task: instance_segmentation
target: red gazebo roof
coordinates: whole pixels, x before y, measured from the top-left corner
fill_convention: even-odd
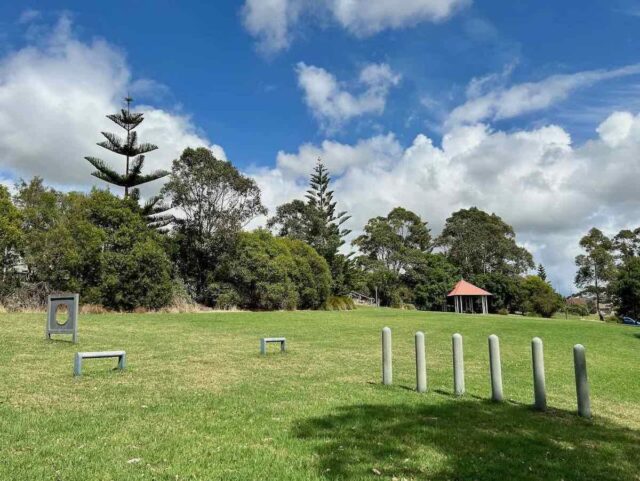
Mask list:
[[[454,287],[447,297],[458,296],[491,296],[492,294],[464,280],[460,280]]]

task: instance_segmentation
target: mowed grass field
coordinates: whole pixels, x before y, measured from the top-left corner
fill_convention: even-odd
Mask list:
[[[495,316],[471,316],[378,309],[360,309],[353,312],[299,312],[106,315],[80,316],[80,344],[43,340],[44,314],[0,314],[0,480],[367,480],[371,479],[532,480],[640,480],[640,328],[586,321],[549,320]],[[584,420],[576,416],[572,347],[577,342],[586,346],[594,420]],[[530,341],[535,335],[544,339],[549,413],[533,412]],[[506,403],[488,402],[489,390],[487,335],[500,335]],[[455,331],[464,335],[467,394],[459,399],[452,396],[451,336]],[[126,349],[129,367],[123,372],[114,371],[116,360],[86,360],[81,378],[71,376],[75,351]],[[418,329],[426,332],[429,393],[415,393],[414,334]],[[381,386],[380,330],[385,326],[393,328],[394,386]],[[281,356],[273,345],[268,356],[259,356],[259,337],[287,336],[289,352]]]

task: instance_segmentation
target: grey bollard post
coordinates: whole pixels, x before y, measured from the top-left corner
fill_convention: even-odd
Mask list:
[[[453,358],[454,378],[454,391],[455,395],[460,396],[464,394],[465,390],[464,371],[463,342],[462,335],[456,332],[452,337]]]
[[[391,332],[391,328],[385,327],[382,331],[382,351],[383,377],[382,381],[384,385],[392,385],[392,353]]]
[[[425,350],[425,338],[424,333],[419,331],[415,335],[416,372],[416,388],[417,392],[422,393],[427,391],[426,357]]]
[[[583,345],[578,344],[573,347],[576,386],[578,410],[578,414],[583,417],[589,418],[591,417],[590,396],[587,373],[585,349]]]
[[[537,337],[534,337],[531,342],[533,375],[534,391],[534,406],[537,410],[544,411],[547,409],[545,374],[543,347],[543,343],[541,339]]]
[[[490,369],[492,400],[500,403],[503,399],[503,394],[502,379],[501,364],[499,340],[498,336],[494,335],[490,335],[488,339],[489,349]]]
[[[74,368],[73,372],[74,376],[81,376],[82,366],[82,359],[79,353],[76,353],[74,359]]]

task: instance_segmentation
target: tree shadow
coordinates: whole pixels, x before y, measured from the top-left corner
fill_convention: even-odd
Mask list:
[[[368,479],[375,474],[397,479],[466,480],[493,480],[498,479],[521,480],[638,480],[640,432],[599,420],[587,421],[572,413],[554,410],[544,413],[535,412],[530,407],[513,404],[443,399],[441,404],[425,405],[356,405],[341,407],[335,414],[298,421],[293,429],[296,437],[313,445],[318,457],[318,470],[325,478],[345,480]]]

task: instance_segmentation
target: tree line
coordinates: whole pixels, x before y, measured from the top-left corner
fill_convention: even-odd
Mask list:
[[[628,316],[637,320],[640,316],[640,228],[622,230],[610,238],[597,228],[592,228],[579,242],[584,253],[577,256],[575,260],[577,271],[575,282],[577,286],[583,288],[582,294],[592,298],[594,302],[594,309],[603,321],[604,316],[600,308],[603,302],[612,303],[618,314]]]
[[[535,268],[531,254],[517,243],[514,230],[498,216],[473,207],[456,211],[446,220],[442,234],[433,238],[428,223],[415,213],[399,205],[384,216],[371,218],[348,246],[350,214],[340,210],[331,187],[331,175],[320,160],[310,174],[306,196],[278,206],[263,228],[247,232],[245,228],[255,217],[268,215],[255,180],[242,174],[231,162],[218,159],[206,148],[187,148],[172,164],[171,171],[142,172],[146,154],[156,149],[155,145],[139,142],[135,129],[143,120],[142,114],[130,111],[130,99],[126,99],[126,108],[108,117],[125,130],[125,138],[106,132],[100,146],[123,157],[125,167],[123,175],[98,158],[88,157],[97,177],[124,190],[122,197],[96,187],[87,193],[75,192],[63,193],[46,186],[41,178],[18,182],[13,193],[0,186],[0,260],[2,268],[0,303],[11,306],[32,298],[41,301],[49,291],[80,291],[84,302],[118,310],[157,309],[170,305],[177,298],[187,298],[202,305],[220,308],[273,309],[321,309],[354,292],[379,299],[380,305],[429,310],[447,310],[446,294],[461,277],[493,293],[490,307],[493,312],[534,312],[549,317],[563,305],[562,298],[551,286],[541,265],[536,276],[528,274]],[[167,178],[161,192],[142,203],[138,186],[160,178]]]

